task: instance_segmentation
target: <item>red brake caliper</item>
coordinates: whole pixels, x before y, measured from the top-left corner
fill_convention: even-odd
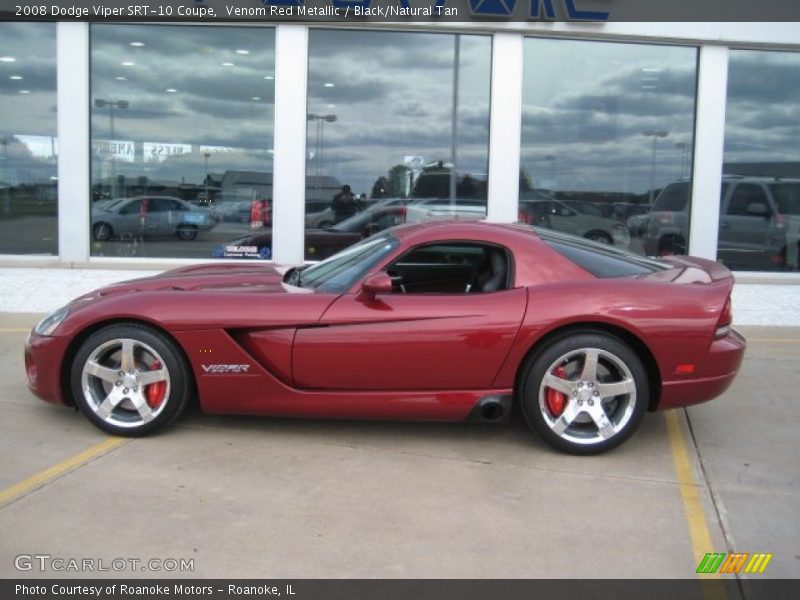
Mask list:
[[[145,394],[146,400],[149,406],[154,409],[160,406],[164,399],[166,392],[166,386],[167,382],[162,380],[146,386],[145,389]],[[156,360],[151,366],[151,370],[158,370],[162,368],[161,362]]]
[[[567,396],[563,393],[548,387],[546,391],[546,400],[548,408],[552,415],[557,417],[561,415],[564,410],[567,399]],[[567,377],[566,371],[560,365],[551,372],[555,376],[564,379]]]

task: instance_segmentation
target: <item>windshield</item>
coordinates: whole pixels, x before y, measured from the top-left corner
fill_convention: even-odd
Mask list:
[[[688,182],[684,183],[676,183],[668,185],[655,200],[654,212],[681,212],[685,210],[688,202],[690,190]]]
[[[301,271],[287,273],[296,283],[289,279],[287,283],[294,283],[299,286],[314,289],[319,292],[338,293],[344,293],[359,279],[397,247],[398,242],[394,236],[387,232],[367,239],[348,248],[321,262],[306,268]]]

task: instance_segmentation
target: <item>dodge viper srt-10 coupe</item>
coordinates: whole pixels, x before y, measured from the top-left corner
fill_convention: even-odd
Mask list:
[[[30,334],[24,353],[30,390],[47,401],[77,407],[97,426],[114,434],[142,436],[170,425],[194,397],[207,413],[302,416],[332,418],[501,421],[517,405],[532,429],[551,445],[574,454],[594,454],[619,445],[635,431],[646,412],[690,405],[715,398],[731,384],[741,363],[747,342],[731,326],[732,273],[714,261],[680,256],[651,260],[580,238],[527,226],[453,221],[399,226],[376,234],[311,267],[280,268],[262,264],[214,264],[191,266],[103,288],[78,298],[43,319]]]

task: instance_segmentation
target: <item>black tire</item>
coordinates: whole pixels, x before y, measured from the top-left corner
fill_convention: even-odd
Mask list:
[[[70,372],[71,389],[77,406],[90,422],[106,432],[116,435],[137,437],[147,435],[167,427],[183,412],[189,401],[194,386],[191,372],[181,351],[173,341],[160,331],[140,324],[113,324],[98,330],[85,340],[74,357]],[[154,376],[162,371],[166,373],[164,398],[154,409],[146,399],[147,384],[133,383],[134,377]],[[132,367],[129,374],[124,378],[118,375],[124,373],[122,364],[123,342],[131,340]],[[103,417],[105,403],[101,399],[109,400],[113,393],[117,395],[116,402],[109,414]],[[102,374],[87,373],[89,359],[103,368]],[[152,360],[153,372],[146,370],[147,361],[153,359],[161,363],[160,367]],[[148,406],[136,408],[137,401],[140,405],[143,399]],[[148,410],[150,417],[139,414]],[[140,387],[125,387],[129,383]],[[125,396],[121,401],[118,396]]]
[[[187,241],[191,241],[197,238],[198,232],[197,228],[193,226],[189,225],[182,225],[177,228],[176,233],[177,237],[182,240]]]
[[[598,230],[594,230],[583,234],[585,238],[593,241],[610,245],[613,245],[613,238],[609,234],[604,231]]]
[[[551,446],[570,454],[583,455],[599,454],[618,446],[630,437],[639,426],[649,403],[649,385],[646,370],[635,352],[621,340],[608,334],[594,331],[580,331],[555,340],[530,358],[524,365],[519,392],[520,405],[528,425]],[[564,394],[565,403],[561,413],[553,413],[548,398],[550,388],[543,383],[546,375],[552,375],[566,382],[565,391],[571,390],[571,394]],[[597,367],[595,378],[585,377],[586,357],[595,355]],[[632,390],[628,392],[605,397],[599,394],[612,391],[610,384]],[[598,423],[603,421],[604,414],[607,424],[602,431]]]
[[[112,237],[113,233],[113,228],[107,223],[103,222],[99,222],[94,225],[92,229],[93,234],[93,238],[97,241],[107,241]]]

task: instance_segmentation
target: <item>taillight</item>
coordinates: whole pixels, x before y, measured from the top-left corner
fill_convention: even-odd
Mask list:
[[[521,210],[519,210],[518,213],[518,221],[525,224],[529,224],[528,225],[532,224],[532,220],[528,214]]]
[[[715,338],[723,337],[729,333],[732,322],[732,303],[731,298],[729,295],[722,310],[715,332]]]
[[[775,226],[777,229],[781,229],[785,228],[786,224],[786,215],[782,214],[777,214],[774,219]]]

